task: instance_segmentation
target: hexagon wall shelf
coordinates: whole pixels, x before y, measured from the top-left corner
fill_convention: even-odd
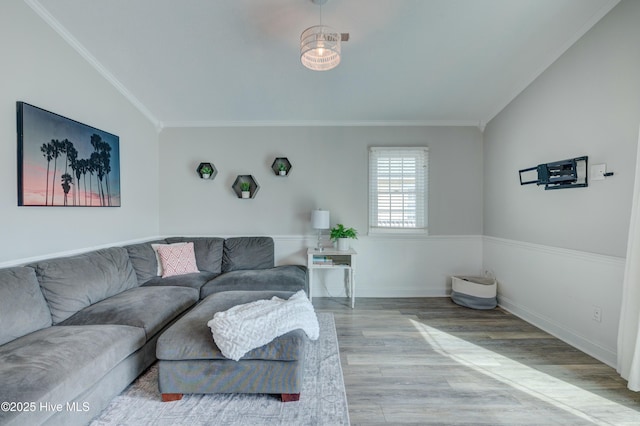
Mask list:
[[[201,179],[206,179],[213,180],[216,176],[218,172],[216,168],[213,164],[214,163],[207,162],[204,162],[200,163],[196,170]],[[203,173],[203,169],[207,168],[206,167],[210,168],[213,171],[209,174]]]
[[[260,187],[256,180],[254,179],[252,175],[238,175],[232,186],[233,190],[239,198],[243,198],[242,193],[242,183],[249,183],[249,190],[250,194],[248,198],[254,198],[256,194]]]
[[[289,160],[285,157],[277,157],[274,161],[271,167],[275,174],[279,176],[288,176],[291,169],[292,165]],[[284,174],[280,173],[284,170]]]

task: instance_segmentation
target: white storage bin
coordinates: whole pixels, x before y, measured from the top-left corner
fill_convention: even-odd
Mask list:
[[[497,305],[497,283],[495,279],[491,278],[476,276],[452,276],[452,289],[451,298],[456,304],[475,309],[494,309]]]

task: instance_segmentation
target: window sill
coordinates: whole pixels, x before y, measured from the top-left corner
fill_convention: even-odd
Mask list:
[[[428,229],[412,230],[403,230],[397,229],[381,230],[377,229],[375,230],[369,229],[368,234],[369,237],[397,238],[405,238],[409,237],[420,238],[427,237],[429,236]]]

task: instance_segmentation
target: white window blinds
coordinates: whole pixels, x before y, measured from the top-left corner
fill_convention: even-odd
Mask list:
[[[427,227],[428,148],[371,147],[370,151],[369,166],[369,233],[396,232],[427,233]]]

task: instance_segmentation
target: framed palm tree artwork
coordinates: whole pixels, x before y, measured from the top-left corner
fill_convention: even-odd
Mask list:
[[[17,102],[18,164],[18,206],[101,207],[117,207],[121,206],[120,181],[119,138],[120,137],[23,102]]]

